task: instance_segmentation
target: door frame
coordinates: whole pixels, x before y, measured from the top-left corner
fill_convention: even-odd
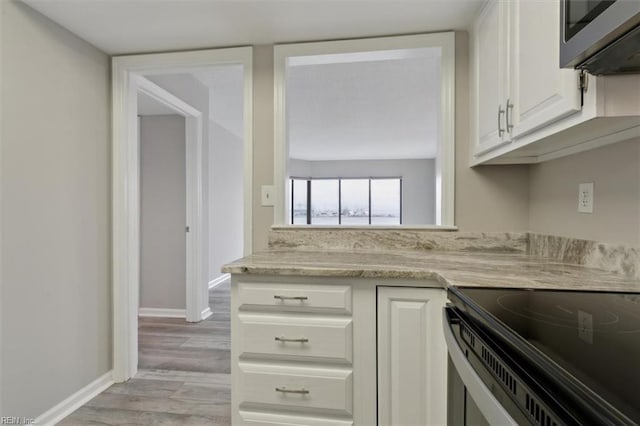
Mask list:
[[[198,283],[203,281],[201,264],[206,261],[202,244],[206,237],[203,233],[203,202],[202,195],[204,178],[202,169],[203,159],[203,113],[141,75],[133,75],[131,79],[132,90],[146,95],[185,118],[185,131],[186,213],[186,225],[190,230],[185,230],[186,246],[186,274],[185,278],[186,304],[186,321],[191,322],[198,322],[211,314],[206,296],[198,287]],[[129,111],[138,111],[137,96],[130,98]],[[139,296],[140,282],[136,292],[134,283],[132,287],[134,298]],[[139,135],[140,128],[138,124],[135,134]]]
[[[253,84],[252,67],[253,51],[251,47],[229,48],[169,53],[117,56],[112,58],[112,221],[113,338],[113,378],[115,382],[126,381],[137,373],[138,354],[137,347],[137,331],[139,277],[139,236],[140,204],[139,183],[140,169],[137,130],[137,90],[135,82],[140,74],[165,74],[183,72],[188,68],[235,64],[243,66],[244,79],[243,100],[244,133],[243,137],[244,215],[244,254],[250,254],[252,250],[252,143]],[[204,268],[208,262],[199,262],[198,275],[205,277]],[[204,279],[201,290],[206,297],[208,289],[208,280]],[[198,247],[203,253],[206,239],[202,238]],[[202,182],[202,162],[200,162],[198,179]],[[202,221],[207,220],[200,211],[195,213]]]

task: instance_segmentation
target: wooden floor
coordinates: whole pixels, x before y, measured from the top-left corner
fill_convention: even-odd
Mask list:
[[[228,282],[210,290],[210,305],[214,315],[199,323],[187,323],[182,319],[160,318],[141,318],[139,324],[139,373],[127,382],[114,385],[77,410],[59,424],[68,425],[230,425],[230,347],[229,286]]]

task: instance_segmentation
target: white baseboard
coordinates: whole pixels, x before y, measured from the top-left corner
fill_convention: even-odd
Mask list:
[[[210,281],[208,285],[209,290],[216,287],[221,284],[229,280],[230,278],[230,274],[226,273],[215,279]]]
[[[113,371],[110,371],[103,375],[50,409],[35,419],[34,425],[52,426],[59,422],[93,398],[105,390],[114,383],[113,378]]]
[[[186,309],[179,309],[157,308],[144,308],[140,307],[138,316],[143,317],[158,317],[181,318],[186,318]]]
[[[211,311],[210,307],[205,308],[207,309],[202,310],[201,315],[201,320],[205,320],[212,315],[213,312]]]

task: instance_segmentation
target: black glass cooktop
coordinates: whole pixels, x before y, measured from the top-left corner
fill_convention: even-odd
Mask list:
[[[553,365],[553,369],[546,368],[546,372],[560,380],[564,376],[576,380],[634,422],[640,424],[640,293],[618,293],[478,288],[465,288],[450,290],[450,300],[490,331],[503,330],[499,335],[509,346],[523,348],[543,361],[543,366]],[[517,337],[510,336],[509,332]]]

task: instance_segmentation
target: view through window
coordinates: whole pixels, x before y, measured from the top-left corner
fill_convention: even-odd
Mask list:
[[[402,225],[402,178],[290,178],[291,210],[290,224],[343,225]]]

